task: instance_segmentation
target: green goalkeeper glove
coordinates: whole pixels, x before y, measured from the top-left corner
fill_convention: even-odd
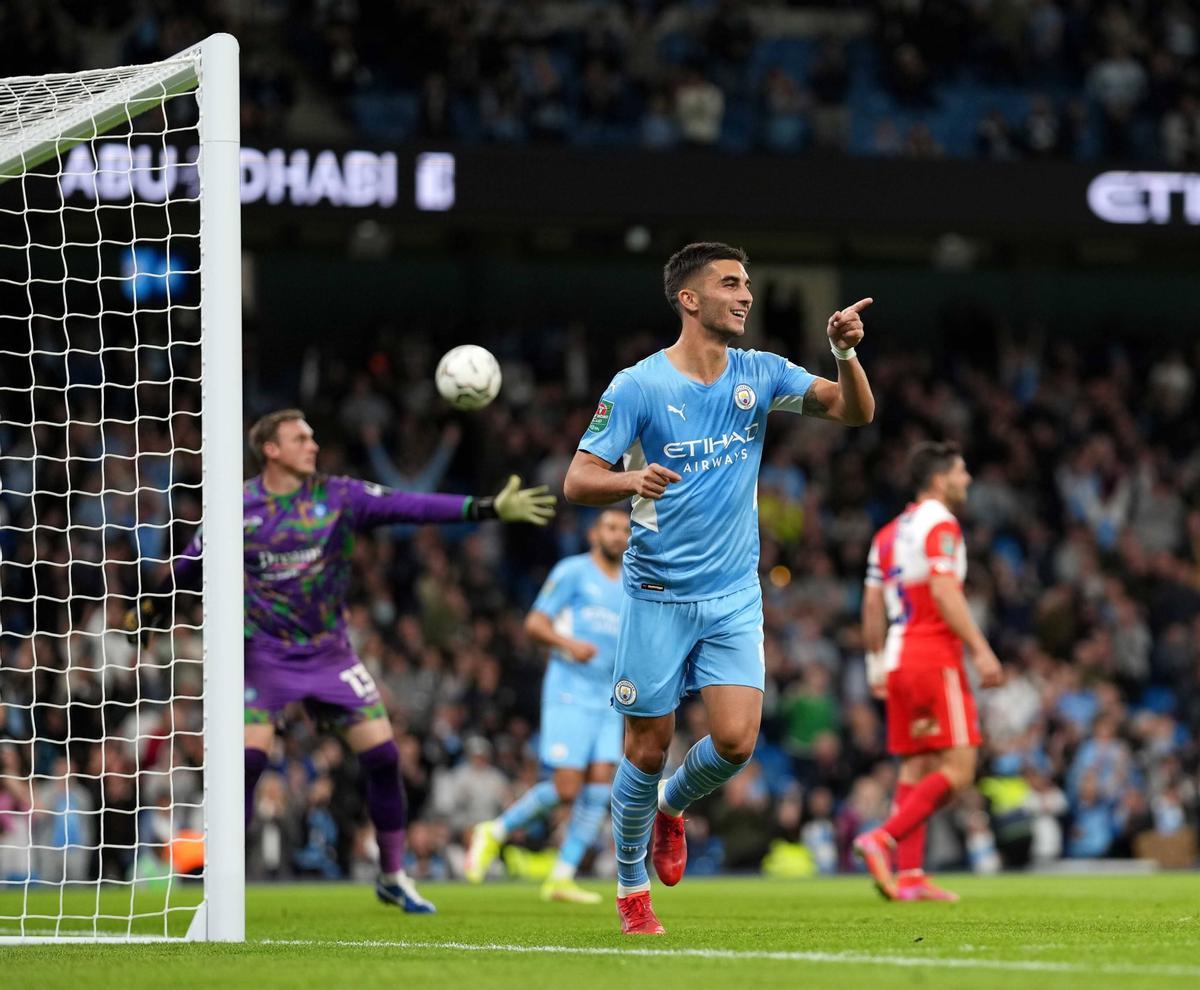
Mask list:
[[[497,517],[504,522],[526,522],[545,527],[554,517],[556,497],[550,493],[546,485],[528,488],[521,488],[521,478],[516,474],[510,476],[505,486],[494,498],[493,504]]]

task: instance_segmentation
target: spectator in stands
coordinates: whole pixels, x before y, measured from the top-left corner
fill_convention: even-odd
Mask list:
[[[13,743],[0,742],[0,883],[28,880],[30,872],[28,849],[31,838],[31,810],[33,806],[33,793],[29,770],[25,765],[21,747]]]
[[[694,65],[685,69],[675,91],[675,111],[678,124],[683,139],[690,144],[697,146],[710,146],[716,143],[720,135],[725,111],[725,94]]]
[[[466,831],[478,821],[494,819],[510,800],[510,788],[508,782],[492,763],[493,747],[486,738],[476,735],[467,739],[464,744],[464,761],[453,769],[437,771],[433,783],[432,805],[434,813],[447,821],[455,838],[461,841]]]

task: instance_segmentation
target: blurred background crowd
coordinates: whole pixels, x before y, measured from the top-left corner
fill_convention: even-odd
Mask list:
[[[161,0],[115,0],[102,4],[62,0],[55,4],[14,5],[0,12],[0,62],[9,74],[150,61],[168,56],[215,30],[231,30],[243,47],[243,129],[248,138],[562,144],[589,147],[714,147],[729,151],[993,159],[1139,160],[1188,165],[1200,160],[1200,15],[1188,0],[826,0],[816,3],[799,0],[426,0],[214,0],[186,6]]]
[[[1200,357],[1186,304],[1194,279],[1192,185],[1164,193],[1152,225],[1074,227],[1052,237],[1028,215],[900,231],[866,215],[807,230],[787,216],[715,223],[674,213],[508,217],[257,205],[244,210],[245,417],[299,404],[317,431],[321,468],[406,489],[493,493],[512,471],[556,490],[611,374],[671,341],[675,329],[655,286],[657,265],[686,241],[718,237],[747,246],[756,282],[751,342],[833,375],[822,346],[825,305],[876,294],[862,355],[879,402],[876,423],[855,431],[779,414],[769,424],[760,488],[767,684],[764,730],[751,767],[690,813],[689,871],[752,870],[795,876],[850,870],[849,838],[885,816],[896,770],[885,751],[881,707],[867,689],[857,613],[870,536],[906,505],[905,453],[920,438],[958,440],[975,477],[967,513],[969,603],[1007,668],[1004,686],[979,696],[985,741],[977,789],[936,818],[929,864],[982,871],[1104,858],[1194,865],[1200,810]],[[1192,167],[1200,160],[1200,14],[1186,0],[907,0],[802,2],[467,0],[63,1],[0,6],[0,65],[6,75],[157,60],[224,28],[240,40],[245,141],[502,146],[510,179],[526,146],[643,149],[647,175],[726,160],[665,150],[1026,161],[1038,159]],[[201,515],[195,227],[187,201],[133,211],[76,196],[66,214],[0,208],[0,879],[118,879],[194,869],[203,755],[197,597],[177,594],[174,632],[139,646],[118,630],[123,614],[189,540]],[[544,656],[522,629],[525,613],[554,562],[585,549],[590,512],[566,505],[549,531],[494,525],[384,529],[359,539],[348,611],[352,642],[380,686],[395,724],[410,808],[410,872],[419,879],[460,876],[467,833],[539,778],[535,751]],[[370,876],[377,855],[351,754],[299,711],[289,718],[258,790],[247,865],[253,878]],[[488,346],[504,365],[501,397],[479,414],[452,414],[433,390],[432,369],[443,350],[465,341]],[[504,857],[510,874],[538,876],[561,822],[518,836]],[[161,261],[142,297],[129,249],[161,234]],[[705,732],[701,708],[682,708],[673,760]],[[1043,171],[930,165],[939,177]],[[900,164],[866,162],[881,189]],[[612,870],[606,839],[590,868]],[[79,247],[64,277],[69,225]]]
[[[885,814],[896,770],[884,749],[882,711],[867,689],[857,617],[867,542],[909,498],[903,463],[909,445],[926,436],[959,440],[975,478],[965,524],[970,551],[969,602],[1007,667],[1005,686],[979,696],[985,741],[978,790],[942,815],[931,837],[933,863],[985,871],[1079,857],[1152,857],[1173,865],[1192,861],[1200,799],[1200,446],[1197,390],[1200,350],[1085,347],[1032,330],[963,349],[914,354],[873,339],[863,353],[880,403],[876,423],[858,431],[780,414],[771,418],[761,479],[762,569],[766,608],[767,692],[763,735],[752,766],[690,815],[690,871],[759,870],[791,875],[852,869],[848,840]],[[10,473],[1,500],[10,522],[52,523],[54,507],[83,520],[107,469],[106,567],[86,564],[100,553],[99,534],[73,547],[73,566],[32,568],[38,601],[8,609],[0,682],[0,854],[10,878],[25,869],[20,832],[32,830],[43,875],[125,873],[139,853],[169,857],[171,834],[193,826],[201,757],[194,603],[180,603],[182,626],[141,653],[114,628],[137,583],[134,549],[160,558],[171,535],[162,510],[113,493],[118,462],[148,485],[187,483],[186,470],[169,479],[149,433],[138,456],[121,462],[122,430],[109,430],[103,457],[70,475],[77,494],[31,500],[24,480]],[[427,879],[459,875],[467,832],[537,779],[536,738],[543,655],[522,629],[525,611],[555,560],[583,550],[590,512],[565,505],[552,531],[494,525],[383,529],[359,540],[348,621],[355,647],[380,686],[397,730],[412,818],[410,870]],[[556,491],[609,373],[666,342],[640,331],[598,335],[577,324],[495,341],[507,383],[499,400],[482,413],[450,416],[432,394],[433,344],[382,333],[366,351],[312,350],[291,368],[293,393],[317,430],[322,468],[410,489],[488,492],[513,470]],[[252,877],[366,875],[376,855],[351,755],[337,740],[296,712],[258,790],[249,861]],[[532,875],[546,865],[535,853],[557,840],[554,821],[516,841],[534,852],[510,856],[510,871]],[[675,759],[706,730],[701,707],[681,710]],[[284,401],[251,380],[247,390],[251,418]],[[790,339],[762,343],[831,374],[820,355],[797,354]],[[6,592],[19,594],[19,546],[6,552]],[[190,494],[175,488],[177,519],[187,519]],[[44,531],[46,558],[66,550]],[[192,527],[175,523],[176,553]],[[596,870],[612,865],[606,846],[597,851]],[[39,637],[25,638],[37,609]]]

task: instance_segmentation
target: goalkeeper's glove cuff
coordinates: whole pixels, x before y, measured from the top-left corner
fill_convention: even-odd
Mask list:
[[[499,518],[495,505],[495,496],[470,496],[465,511],[465,518],[471,521],[480,521],[493,520]]]

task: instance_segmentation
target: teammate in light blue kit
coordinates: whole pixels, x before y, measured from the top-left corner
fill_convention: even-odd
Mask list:
[[[655,872],[667,886],[679,882],[686,860],[682,811],[741,770],[751,757],[759,733],[764,675],[761,590],[757,570],[759,550],[756,491],[768,411],[779,409],[857,426],[872,420],[875,400],[853,347],[864,337],[860,313],[873,300],[864,299],[830,317],[826,330],[839,368],[836,382],[817,377],[777,355],[728,347],[742,335],[752,299],[743,250],[707,241],[686,246],[670,258],[663,273],[667,299],[682,319],[681,335],[675,344],[618,373],[604,394],[566,476],[564,491],[569,501],[598,506],[633,497],[632,536],[625,558],[625,590],[613,683],[614,706],[626,717],[625,754],[613,783],[612,814],[618,864],[618,909],[625,934],[660,934],[664,932],[651,907],[645,857],[653,825]],[[699,692],[707,710],[711,734],[698,742],[669,781],[660,781],[681,696]]]
[[[578,886],[573,879],[582,857],[595,843],[609,806],[612,775],[622,756],[623,718],[610,705],[613,666],[622,602],[621,561],[630,537],[628,513],[610,508],[601,513],[589,531],[590,552],[566,558],[553,569],[527,617],[526,628],[532,638],[552,648],[543,684],[540,735],[540,759],[554,776],[535,785],[497,819],[479,823],[473,831],[466,867],[467,880],[480,883],[511,832],[549,813],[561,803],[574,803],[566,837],[552,872],[542,889],[543,900],[598,904],[601,896]]]

